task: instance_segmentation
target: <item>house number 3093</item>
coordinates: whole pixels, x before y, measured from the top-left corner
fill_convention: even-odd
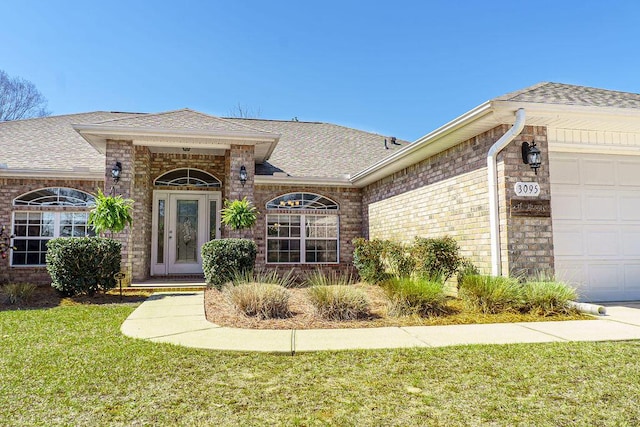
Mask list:
[[[515,182],[514,188],[516,196],[528,197],[532,197],[539,196],[540,192],[540,185],[536,182]]]

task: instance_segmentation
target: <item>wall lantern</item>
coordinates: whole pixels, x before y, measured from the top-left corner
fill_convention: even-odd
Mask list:
[[[116,184],[119,180],[121,175],[122,169],[122,163],[117,161],[114,165],[111,170],[111,174],[113,179]]]
[[[536,147],[535,141],[532,141],[531,144],[524,142],[522,144],[522,155],[523,163],[530,165],[537,176],[537,171],[541,164],[541,154],[540,150]]]
[[[247,180],[247,171],[244,165],[242,165],[240,169],[239,178],[243,188]]]

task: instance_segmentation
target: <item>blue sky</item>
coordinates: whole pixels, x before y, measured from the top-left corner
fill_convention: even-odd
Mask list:
[[[331,122],[412,141],[487,100],[544,80],[640,93],[640,1],[403,1],[383,2],[361,1],[148,1],[11,1],[3,3],[0,31],[0,70],[33,81],[49,100],[49,109],[58,114],[99,110],[157,112],[187,107],[223,117],[237,105],[260,111],[263,118]]]

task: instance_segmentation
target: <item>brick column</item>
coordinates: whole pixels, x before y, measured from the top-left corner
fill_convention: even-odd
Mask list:
[[[502,172],[499,176],[500,187],[500,203],[502,250],[503,275],[531,277],[541,273],[549,275],[554,275],[554,260],[552,222],[550,207],[550,182],[547,131],[546,127],[526,126],[519,136],[501,152]],[[525,201],[540,201],[548,206],[547,216],[519,215],[511,212],[511,203],[513,199],[521,199]],[[523,163],[521,152],[522,141],[530,143],[534,139],[541,152],[542,160],[537,176],[529,165]],[[540,187],[540,194],[535,197],[516,197],[514,186],[517,182],[537,182]]]
[[[124,198],[134,198],[134,149],[132,141],[125,141],[107,140],[106,153],[104,194],[109,194],[113,186],[115,196],[120,195]],[[127,275],[123,282],[130,283],[133,271],[133,261],[134,257],[133,248],[133,234],[131,229],[127,227],[122,232],[113,234],[113,238],[119,240],[122,244],[122,251],[121,270]],[[122,166],[122,170],[118,184],[114,182],[110,172],[116,162],[120,162]],[[142,225],[135,222],[135,213],[136,207],[134,203],[134,228]]]
[[[242,145],[231,145],[225,156],[225,173],[224,198],[231,201],[241,199],[245,197],[253,203],[255,201],[254,194],[255,163],[254,146]],[[242,238],[253,239],[253,229],[235,231],[223,225],[222,236],[227,237]],[[243,186],[239,178],[241,166],[245,166],[247,173],[247,180]]]

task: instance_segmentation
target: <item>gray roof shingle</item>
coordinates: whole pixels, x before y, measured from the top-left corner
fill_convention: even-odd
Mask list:
[[[549,82],[544,82],[513,92],[504,95],[494,99],[494,101],[506,101],[540,103],[570,105],[604,107],[629,108],[640,109],[640,94],[573,85]]]
[[[263,130],[254,128],[245,124],[237,123],[218,117],[213,116],[189,109],[182,109],[173,111],[151,114],[144,114],[132,117],[124,118],[118,118],[101,122],[99,124],[124,127],[141,128],[178,129],[184,130],[199,131],[213,131],[228,132],[251,133],[265,133]]]
[[[82,122],[97,122],[109,119],[138,116],[134,113],[119,113],[98,111],[94,112],[56,116],[4,122],[0,122],[0,164],[5,163],[11,169],[36,169],[69,170],[76,168],[88,168],[92,170],[105,170],[105,158],[99,153],[73,129],[72,124]]]
[[[276,172],[283,172],[295,177],[308,177],[337,178],[354,174],[389,156],[408,144],[408,142],[397,140],[398,145],[392,144],[390,137],[327,123],[252,119],[227,118],[236,123],[246,123],[258,128],[281,135],[278,145],[267,162],[257,166],[256,175],[270,175]],[[389,149],[385,149],[384,141],[386,137]]]

